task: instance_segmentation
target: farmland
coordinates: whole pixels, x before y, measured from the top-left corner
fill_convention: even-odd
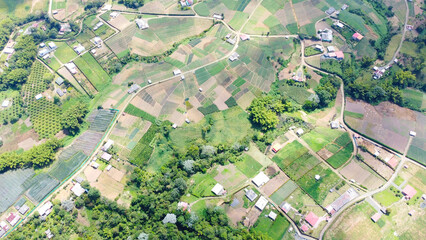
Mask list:
[[[77,66],[84,74],[95,87],[98,91],[99,91],[105,88],[110,83],[111,79],[108,74],[107,74],[93,57],[90,53],[85,53],[80,57],[75,59],[74,62]]]

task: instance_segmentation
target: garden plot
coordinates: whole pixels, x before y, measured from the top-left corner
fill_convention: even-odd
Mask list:
[[[281,205],[282,202],[295,191],[298,187],[296,183],[290,180],[289,180],[284,184],[270,196],[271,200],[274,201],[275,204],[280,205]]]
[[[381,186],[385,182],[382,178],[378,176],[367,166],[361,162],[357,162],[356,160],[352,160],[350,163],[340,170],[340,173],[345,177],[350,180],[352,180],[352,179],[361,185],[364,186],[369,189],[375,189]]]
[[[306,192],[319,204],[323,204],[324,201],[329,193],[330,189],[331,189],[342,181],[336,174],[323,163],[321,163],[315,167],[310,171],[299,179],[297,182],[300,187]],[[320,179],[318,180],[315,179],[316,174],[320,176]]]
[[[374,170],[381,176],[386,179],[389,179],[392,175],[394,171],[387,165],[369,153],[361,151],[359,152],[364,159],[363,161]]]
[[[124,189],[124,185],[105,173],[101,173],[99,177],[96,182],[91,182],[91,186],[96,188],[101,192],[102,196],[104,196],[110,200],[114,201],[123,191]]]
[[[289,180],[289,177],[282,172],[280,171],[279,170],[278,174],[268,181],[262,188],[263,193],[269,196],[271,195],[276,191],[284,184]]]
[[[301,144],[297,141],[294,141],[288,144],[276,154],[275,155],[272,159],[272,161],[276,162],[278,166],[282,169],[284,169],[288,166],[295,160],[302,156],[303,155],[308,153],[308,149],[306,148]]]
[[[301,2],[294,3],[293,6],[300,28],[300,32],[313,36],[316,36],[315,24],[318,20],[326,16],[324,10],[329,9],[326,5],[325,1],[299,1]],[[288,28],[292,26],[287,26]]]
[[[197,173],[191,177],[190,183],[188,185],[189,193],[197,197],[201,197],[214,196],[214,193],[210,190],[216,185],[217,181],[213,178],[212,173],[200,174],[202,173]]]
[[[38,203],[42,201],[46,195],[47,195],[51,192],[58,186],[60,182],[46,173],[40,173],[34,177],[25,181],[24,186],[29,190],[26,194],[27,197],[32,201],[36,203]]]
[[[304,153],[304,154],[296,158],[295,159],[292,163],[283,169],[286,174],[293,180],[297,180],[313,168],[320,163],[320,161],[309,153]]]
[[[411,110],[397,106],[388,102],[383,102],[376,106],[371,105],[361,101],[354,101],[349,98],[347,100],[346,111],[352,114],[345,114],[345,119],[348,125],[357,131],[386,145],[398,151],[403,152],[408,142],[409,136],[409,131],[416,130],[418,136],[414,140],[412,145],[417,147],[410,151],[409,152],[408,156],[412,155],[417,160],[415,157],[419,158],[418,161],[422,161],[421,156],[424,157],[425,147],[423,143],[425,140],[426,131],[425,127],[426,118],[421,114]]]
[[[265,209],[259,217],[253,227],[254,231],[260,232],[264,234],[274,240],[280,240],[284,238],[286,236],[291,234],[287,232],[287,230],[290,226],[290,224],[286,218],[279,212],[276,210]],[[271,211],[272,211],[277,214],[277,218],[273,221],[267,216]]]
[[[226,191],[231,192],[238,189],[239,188],[244,184],[247,182],[248,178],[242,173],[232,164],[229,164],[225,166],[219,166],[214,169],[213,172],[217,172],[216,176],[214,176],[214,179],[224,187]]]
[[[81,56],[81,57],[74,59],[74,62],[82,73],[84,74],[96,89],[98,91],[100,91],[106,88],[110,83],[111,79],[109,76],[93,57],[90,53],[86,53]]]
[[[60,21],[65,22],[74,19],[83,13],[84,13],[84,8],[80,7],[81,3],[79,0],[69,0],[63,1],[59,0],[55,0],[56,2],[56,9],[58,13],[54,15],[54,18]]]
[[[107,130],[116,114],[116,112],[112,110],[105,110],[101,109],[103,110],[97,110],[93,111],[89,117],[88,121],[90,122],[90,128],[88,129],[98,132],[103,132]]]
[[[31,178],[34,174],[34,169],[19,169],[17,170],[11,170],[0,174],[0,213],[2,213],[8,209],[19,197],[27,189],[24,185],[24,182]]]
[[[181,10],[180,5],[179,3],[173,0],[152,0],[148,1],[145,1],[143,6],[137,9],[138,12],[145,12],[157,14],[171,14],[188,15],[192,15],[194,14],[192,10],[192,9],[185,10]],[[125,11],[130,11],[134,13],[135,9],[126,7],[122,4],[113,3],[112,10]],[[146,16],[148,15],[144,15],[144,17]]]
[[[247,154],[243,154],[240,158],[240,160],[234,164],[237,168],[238,169],[249,178],[251,178],[257,175],[261,169],[262,167],[262,165],[249,155]]]
[[[129,115],[125,115],[119,119],[118,123],[113,130],[110,138],[122,147],[127,148],[131,150],[135,147],[137,143],[147,131],[152,124],[148,121],[144,121],[142,118]]]

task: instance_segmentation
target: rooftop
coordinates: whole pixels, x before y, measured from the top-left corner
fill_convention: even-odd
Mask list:
[[[315,226],[319,219],[319,218],[315,213],[311,212],[306,216],[305,215],[305,220],[313,227]]]
[[[261,196],[258,201],[257,201],[255,205],[256,207],[257,208],[262,211],[263,211],[263,210],[266,206],[268,204],[268,200],[265,197]]]
[[[262,172],[261,172],[253,178],[252,181],[257,187],[260,187],[269,181],[269,177],[267,176]]]
[[[416,190],[411,186],[407,184],[407,186],[403,189],[402,193],[406,196],[407,199],[411,199],[417,192],[417,190]]]
[[[222,185],[218,183],[212,188],[212,192],[217,195],[223,195],[224,193],[224,189]]]

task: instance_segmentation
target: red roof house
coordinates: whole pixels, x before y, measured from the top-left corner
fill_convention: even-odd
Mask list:
[[[386,163],[393,168],[394,170],[398,164],[398,159],[397,161],[396,157],[393,157]]]
[[[412,186],[408,185],[403,189],[402,193],[405,195],[406,199],[411,199],[417,192]]]
[[[319,219],[318,216],[317,216],[312,212],[310,212],[306,217],[305,215],[305,220],[313,227],[315,226]]]
[[[353,34],[352,39],[355,40],[359,41],[363,39],[364,35],[363,37],[360,33],[357,32]]]
[[[301,229],[303,232],[307,232],[309,229],[307,225],[303,224],[301,227]]]
[[[376,223],[381,217],[382,214],[378,212],[379,213],[375,213],[371,218],[372,221]]]
[[[335,52],[337,60],[338,59],[344,59],[344,53],[341,51],[337,51],[338,52]]]

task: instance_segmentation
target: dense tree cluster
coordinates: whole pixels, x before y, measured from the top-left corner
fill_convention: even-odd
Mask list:
[[[315,94],[314,94],[307,100],[305,102],[303,106],[303,109],[307,111],[312,111],[318,108],[321,108],[328,107],[331,102],[335,99],[338,91],[340,87],[340,81],[337,77],[333,76],[326,75],[321,78],[320,83],[315,89]]]
[[[0,49],[3,49],[6,44],[9,40],[11,34],[15,26],[12,20],[8,18],[6,18],[0,21]]]
[[[64,130],[65,130],[71,135],[76,135],[80,130],[81,125],[84,123],[84,118],[88,112],[88,107],[86,103],[81,102],[74,105],[64,112],[63,113],[61,124]]]
[[[131,8],[135,8],[136,9],[143,6],[145,2],[145,0],[119,0],[118,3],[123,4],[127,7]]]
[[[275,128],[279,121],[278,115],[285,112],[293,110],[291,103],[288,99],[283,96],[279,95],[274,96],[266,95],[259,98],[254,99],[250,105],[247,110],[250,114],[250,119],[254,124],[258,126],[265,131],[269,129]]]
[[[62,142],[56,139],[52,139],[40,145],[36,146],[25,152],[21,154],[14,152],[6,152],[0,155],[0,173],[7,170],[25,167],[44,167],[51,163],[51,162],[55,160],[55,154],[58,149],[62,146]]]

